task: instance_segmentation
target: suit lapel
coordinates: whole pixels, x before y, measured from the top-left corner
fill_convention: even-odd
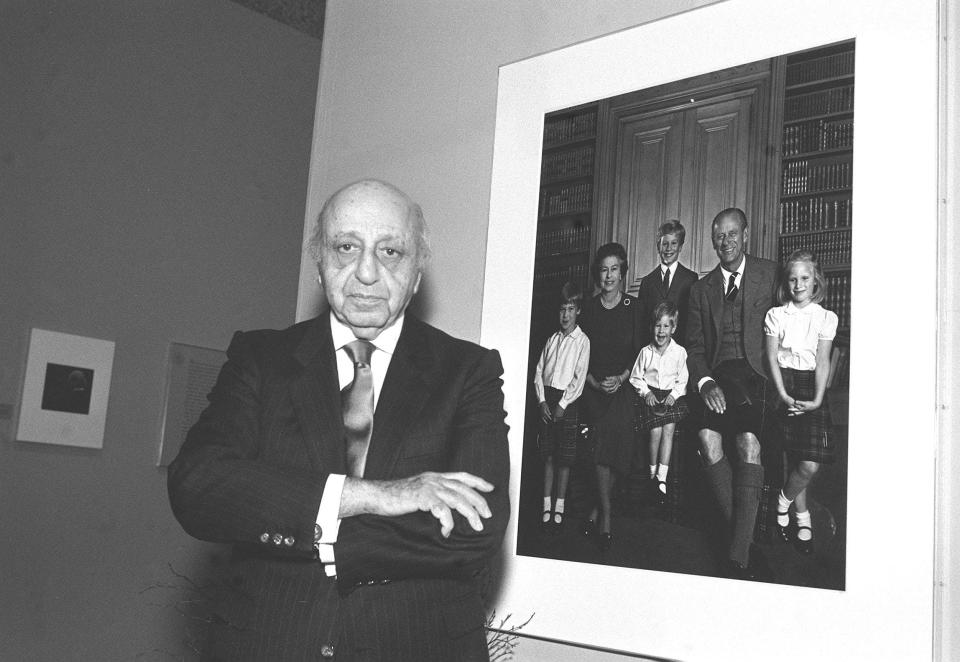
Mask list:
[[[719,265],[706,276],[709,289],[708,301],[711,309],[710,315],[714,328],[714,337],[718,339],[717,344],[719,347],[719,340],[722,336],[722,325],[724,290],[723,277]]]
[[[327,315],[320,315],[307,331],[293,355],[302,368],[299,374],[290,382],[290,394],[303,434],[310,458],[316,469],[327,472],[345,473],[346,459],[337,367]]]
[[[418,415],[429,398],[436,380],[437,361],[426,340],[418,321],[407,315],[379,397],[374,417],[374,423],[364,476],[373,479],[382,479],[392,476],[392,470],[399,458],[402,447],[401,442],[412,422],[422,418]]]

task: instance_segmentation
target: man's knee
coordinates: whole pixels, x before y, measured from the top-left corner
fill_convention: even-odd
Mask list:
[[[718,432],[707,429],[701,429],[698,435],[700,441],[701,451],[701,455],[704,461],[708,466],[720,461],[723,456],[722,441],[722,437]]]
[[[737,435],[737,449],[740,461],[745,463],[752,464],[761,464],[761,451],[760,442],[757,436],[752,433],[741,433]]]

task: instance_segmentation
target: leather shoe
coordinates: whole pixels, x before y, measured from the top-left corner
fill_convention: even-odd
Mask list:
[[[759,547],[751,543],[750,548],[749,567],[753,575],[755,581],[771,582],[775,580],[774,574],[765,556]]]
[[[796,530],[796,534],[792,540],[794,548],[800,553],[804,555],[808,555],[812,554],[814,545],[813,546],[812,530],[810,527],[800,526]],[[803,530],[809,531],[812,537],[808,540],[803,540],[799,538],[799,532]]]
[[[749,565],[744,565],[731,559],[727,559],[724,564],[723,571],[723,576],[730,579],[735,579],[749,581],[755,581],[756,577]]]
[[[584,523],[581,531],[582,535],[589,538],[593,536],[596,532],[596,525],[595,521],[591,519],[587,519]]]
[[[601,532],[598,537],[598,543],[599,548],[602,553],[606,553],[611,548],[612,544],[612,534],[608,532]]]
[[[775,522],[778,536],[781,540],[788,543],[792,541],[792,523],[788,521],[788,524],[785,526],[780,525],[779,522]],[[781,515],[778,511],[777,516]]]
[[[554,512],[551,520],[552,526],[552,534],[559,534],[563,528],[564,520],[564,513],[558,512]]]

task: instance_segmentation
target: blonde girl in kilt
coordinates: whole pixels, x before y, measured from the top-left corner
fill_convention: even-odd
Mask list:
[[[819,305],[825,298],[826,281],[815,255],[808,250],[798,250],[790,255],[784,265],[778,300],[782,305],[772,308],[765,317],[766,355],[770,369],[770,375],[782,405],[778,415],[788,459],[788,478],[777,499],[777,528],[779,535],[804,555],[813,552],[813,528],[807,502],[807,487],[823,463],[832,463],[835,458],[829,411],[825,399],[831,351],[838,324],[837,315]],[[791,523],[791,505],[795,520]]]

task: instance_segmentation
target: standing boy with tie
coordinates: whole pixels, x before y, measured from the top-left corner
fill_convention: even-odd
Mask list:
[[[675,304],[678,311],[677,326],[674,338],[681,346],[686,342],[686,321],[690,289],[698,279],[697,273],[679,263],[679,259],[685,240],[685,227],[677,220],[671,220],[664,223],[658,228],[656,242],[657,251],[660,261],[658,265],[642,279],[637,296],[641,307],[641,319],[645,322],[642,346],[646,346],[653,341],[652,327],[646,323],[651,317],[656,306],[666,300]]]

